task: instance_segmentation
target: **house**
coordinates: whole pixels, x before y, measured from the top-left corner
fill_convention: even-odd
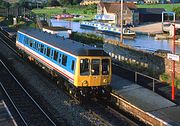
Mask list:
[[[114,24],[120,26],[121,20],[121,3],[119,2],[100,2],[97,6],[97,15],[95,17],[96,20],[100,20],[100,21],[109,23]],[[135,25],[139,24],[139,16],[137,10],[136,12],[137,8],[134,3],[124,3],[123,6],[123,24],[131,24]]]
[[[163,8],[138,8],[137,10],[139,13],[139,21],[140,23],[149,22],[158,22],[162,21],[162,12],[166,10]]]

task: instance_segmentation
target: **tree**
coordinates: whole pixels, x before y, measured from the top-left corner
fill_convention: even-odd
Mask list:
[[[0,8],[6,8],[10,7],[10,4],[9,3],[2,0],[0,0]]]

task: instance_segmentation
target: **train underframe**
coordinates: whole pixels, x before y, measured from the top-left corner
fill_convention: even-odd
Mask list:
[[[111,87],[108,85],[104,86],[100,86],[80,87],[76,87],[71,83],[68,80],[68,79],[59,73],[49,68],[48,67],[37,60],[24,52],[20,50],[19,49],[19,53],[20,57],[25,58],[27,58],[29,61],[33,62],[44,70],[51,75],[51,78],[56,81],[57,86],[65,90],[72,96],[80,100],[88,100],[90,98],[95,98],[106,99],[110,99]]]

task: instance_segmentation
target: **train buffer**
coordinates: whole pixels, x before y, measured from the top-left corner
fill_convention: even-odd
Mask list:
[[[163,126],[167,125],[171,126],[180,126],[180,104],[176,104],[169,100],[152,91],[132,82],[131,82],[116,75],[113,75],[112,77],[112,81],[111,85],[113,90],[113,92],[112,95],[113,96],[115,97],[120,96],[122,99],[122,101],[118,100],[115,100],[116,103],[117,101],[120,102],[115,104],[119,105],[123,109],[126,111],[130,111],[136,116],[140,116],[137,118],[142,118],[140,119],[145,120],[150,124],[155,125],[159,125]],[[123,100],[127,101],[127,105],[124,105],[125,101],[124,103]],[[117,95],[113,95],[114,94],[116,94]]]

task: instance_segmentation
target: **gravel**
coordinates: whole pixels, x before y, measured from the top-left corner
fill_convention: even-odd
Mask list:
[[[19,79],[23,79],[22,83],[26,88],[29,91],[38,98],[39,101],[36,102],[41,103],[42,103],[46,109],[48,109],[51,114],[61,123],[64,122],[68,125],[77,126],[77,125],[82,126],[91,125],[93,124],[87,120],[90,120],[84,117],[84,113],[88,113],[87,110],[86,110],[73,100],[65,93],[60,89],[48,78],[41,73],[40,74],[40,70],[36,70],[31,64],[22,60],[8,48],[3,44],[0,42],[1,49],[0,50],[0,54],[1,54],[8,59],[8,60],[15,69],[16,75],[17,75]]]

